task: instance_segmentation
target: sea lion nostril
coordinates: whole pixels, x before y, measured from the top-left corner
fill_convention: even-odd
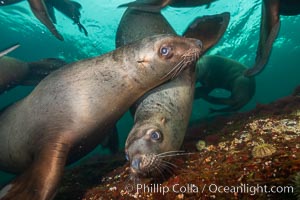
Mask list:
[[[140,166],[140,161],[142,161],[138,158],[136,158],[132,161],[131,166],[131,167],[137,170],[139,170]]]

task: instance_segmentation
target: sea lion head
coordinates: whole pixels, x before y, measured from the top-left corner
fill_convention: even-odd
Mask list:
[[[201,54],[202,52],[202,42],[199,40],[191,38],[187,38],[168,34],[162,34],[149,37],[143,39],[139,42],[132,43],[123,47],[122,49],[123,53],[121,54],[117,53],[114,59],[118,59],[123,62],[134,63],[138,66],[133,68],[132,67],[128,68],[128,74],[138,78],[146,85],[153,83],[153,79],[151,77],[157,79],[157,85],[169,79],[175,78],[182,71],[189,66],[195,67],[195,63]]]
[[[168,117],[157,108],[152,107],[150,112],[140,112],[144,114],[138,114],[140,106],[136,110],[135,116],[143,119],[135,119],[136,122],[127,139],[125,147],[128,159],[131,164],[131,169],[133,174],[138,174],[147,175],[152,173],[158,173],[169,164],[167,157],[172,156],[172,153],[179,153],[177,151],[180,147],[183,139],[178,134],[175,138],[173,133],[182,132],[183,127],[174,126],[170,123],[175,121],[173,120],[168,120]],[[153,37],[145,38],[143,42],[139,43],[144,45],[143,47],[139,46],[134,49],[140,49],[135,59],[140,61],[141,65],[139,73],[139,78],[144,80],[147,78],[149,79],[150,74],[158,77],[162,70],[166,70],[164,74],[160,79],[161,80],[171,79],[175,77],[188,66],[190,67],[194,65],[194,62],[198,59],[202,52],[202,44],[200,40],[193,39],[169,35],[157,35]],[[157,109],[158,112],[153,112],[153,109]],[[145,103],[148,105],[152,105],[152,103]],[[155,116],[150,116],[154,113],[155,113]],[[148,50],[152,48],[152,52]],[[177,124],[181,124],[180,122],[176,122]]]
[[[174,168],[168,161],[171,157],[182,153],[178,150],[182,144],[184,134],[173,135],[177,132],[182,132],[183,127],[173,126],[172,121],[165,117],[163,113],[156,113],[156,116],[145,116],[149,114],[145,113],[144,116],[138,116],[143,118],[147,118],[147,120],[143,120],[135,119],[137,121],[131,131],[126,141],[125,150],[127,159],[130,163],[131,173],[135,175],[140,175],[144,176],[153,175],[160,176],[162,171],[167,168]],[[180,124],[180,121],[175,123]]]

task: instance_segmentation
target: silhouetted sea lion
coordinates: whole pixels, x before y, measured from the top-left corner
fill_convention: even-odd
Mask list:
[[[54,7],[68,17],[74,21],[74,23],[78,25],[80,31],[83,31],[86,36],[88,34],[86,30],[79,20],[80,18],[80,13],[81,5],[78,3],[73,1],[67,0],[26,0],[28,1],[32,11],[38,20],[44,24],[53,35],[57,38],[62,41],[64,40],[62,35],[58,32],[53,23],[56,23],[56,19],[54,13],[53,7]],[[24,0],[1,0],[0,6],[2,6],[14,4],[22,1]]]
[[[128,7],[133,8],[139,10],[153,12],[158,12],[162,9],[167,6],[176,7],[193,7],[207,5],[207,8],[209,8],[210,4],[217,0],[136,0],[136,1],[120,5],[120,6],[117,7]]]
[[[68,65],[53,72],[37,85],[30,95],[5,110],[0,116],[0,165],[2,169],[13,172],[24,172],[0,191],[0,200],[16,199],[29,200],[47,200],[53,198],[61,178],[65,164],[75,161],[90,151],[99,144],[111,128],[136,100],[149,90],[178,75],[184,68],[193,67],[196,60],[201,51],[199,40],[167,35],[156,35],[130,44],[98,57],[82,60]]]
[[[286,16],[295,15],[300,15],[300,0],[262,0],[262,12],[261,17],[260,34],[260,38],[256,55],[255,65],[251,68],[245,71],[245,76],[252,76],[256,75],[262,71],[265,67],[269,58],[274,40],[276,39],[280,26],[280,15],[288,15]]]
[[[209,56],[204,56],[198,61],[196,65],[197,74],[197,81],[201,82],[202,86],[197,88],[196,87],[195,98],[202,98],[211,103],[216,104],[225,105],[229,106],[224,108],[218,109],[211,109],[212,112],[231,112],[236,111],[242,107],[249,102],[255,93],[255,81],[254,77],[245,77],[244,72],[247,68],[247,67],[236,61],[226,58],[219,56],[211,55]],[[231,92],[230,96],[226,98],[216,97],[209,95],[210,92],[217,88],[221,88],[227,90]]]
[[[49,15],[53,22],[54,23],[56,23],[56,20],[53,7],[55,8],[66,16],[74,22],[78,26],[79,30],[85,34],[87,37],[88,35],[88,33],[84,26],[81,24],[80,19],[81,15],[80,10],[82,8],[81,4],[80,4],[77,2],[69,0],[45,0],[45,2],[47,9]]]
[[[34,62],[25,62],[12,57],[5,56],[0,58],[0,94],[3,92],[8,90],[18,85],[29,85],[33,86],[37,85],[40,81],[50,73],[66,64],[63,60],[55,58],[49,58]]]
[[[175,79],[164,84],[148,92],[134,104],[131,110],[134,115],[134,125],[128,136],[125,147],[125,151],[133,174],[145,175],[154,174],[167,167],[167,163],[164,158],[159,156],[161,154],[170,156],[175,154],[180,148],[184,137],[191,113],[194,94],[195,74],[195,70],[186,70]],[[147,12],[129,8],[125,12],[119,25],[116,36],[116,46],[118,47],[148,36],[163,33],[177,34],[172,27],[160,12]],[[184,35],[187,35],[203,39],[203,44],[206,48],[201,52],[203,53],[219,40],[225,31],[229,21],[229,13],[224,13],[219,15],[199,17],[189,26]]]

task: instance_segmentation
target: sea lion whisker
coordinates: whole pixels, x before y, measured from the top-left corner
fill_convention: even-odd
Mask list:
[[[193,153],[189,152],[191,153],[178,153],[167,155],[159,156],[160,158],[169,157],[177,156],[188,155],[195,154]]]
[[[164,179],[165,179],[164,175],[162,174],[163,173],[157,170],[155,170],[150,173],[153,177],[157,177],[156,178],[160,176]]]
[[[175,174],[174,173],[174,168],[165,164],[161,163],[160,168],[161,166],[161,169],[169,175]]]
[[[173,151],[169,151],[160,153],[155,156],[158,156],[172,153],[182,153],[186,151],[180,150],[175,150]]]
[[[166,171],[171,174],[173,174],[175,169],[179,167],[175,166],[173,166],[168,163],[161,162],[163,163],[160,164],[161,168],[162,168]]]
[[[186,68],[188,65],[188,63],[184,63],[176,72],[176,74],[173,74],[175,75],[171,78],[174,79],[172,78],[177,77],[185,68],[186,70]]]
[[[179,61],[168,73],[161,78],[161,80],[166,78],[173,74],[173,72],[177,70],[178,66],[179,68],[180,66],[184,61],[184,59],[183,59]]]
[[[180,66],[179,66],[173,74],[171,78],[172,79],[173,79],[179,75],[183,68],[184,69],[186,66],[185,62]]]
[[[155,172],[161,175],[164,180],[166,180],[166,178],[164,174],[163,173],[163,169],[160,168],[160,165],[155,165],[154,168],[155,166],[155,170],[152,172]]]
[[[162,159],[161,162],[162,163],[163,163],[171,167],[178,168],[178,166],[168,161]]]
[[[165,163],[161,163],[161,168],[170,174],[173,174],[174,172],[174,167],[171,166]]]
[[[182,61],[181,63],[180,61],[180,65],[178,65],[172,77],[173,80],[173,78],[178,76],[182,70],[186,69],[186,68],[191,62],[192,61],[187,61],[187,57],[184,57]]]
[[[197,59],[198,61],[199,55],[200,57],[200,52],[198,50],[194,49],[189,49],[182,57],[183,59],[173,68],[177,68],[174,70],[170,70],[175,73],[172,75],[172,79],[176,77],[185,69],[189,66],[193,64]]]

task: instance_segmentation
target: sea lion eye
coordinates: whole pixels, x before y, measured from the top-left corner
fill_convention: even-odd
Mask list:
[[[171,49],[172,51],[171,47],[166,46],[162,46],[164,47],[161,47],[160,52],[161,55],[168,58],[172,56]]]
[[[164,55],[168,55],[169,51],[169,48],[165,47],[162,47],[161,50],[161,54]]]
[[[161,133],[159,131],[155,130],[151,132],[151,139],[153,140],[157,140],[155,141],[160,140],[161,136]]]

